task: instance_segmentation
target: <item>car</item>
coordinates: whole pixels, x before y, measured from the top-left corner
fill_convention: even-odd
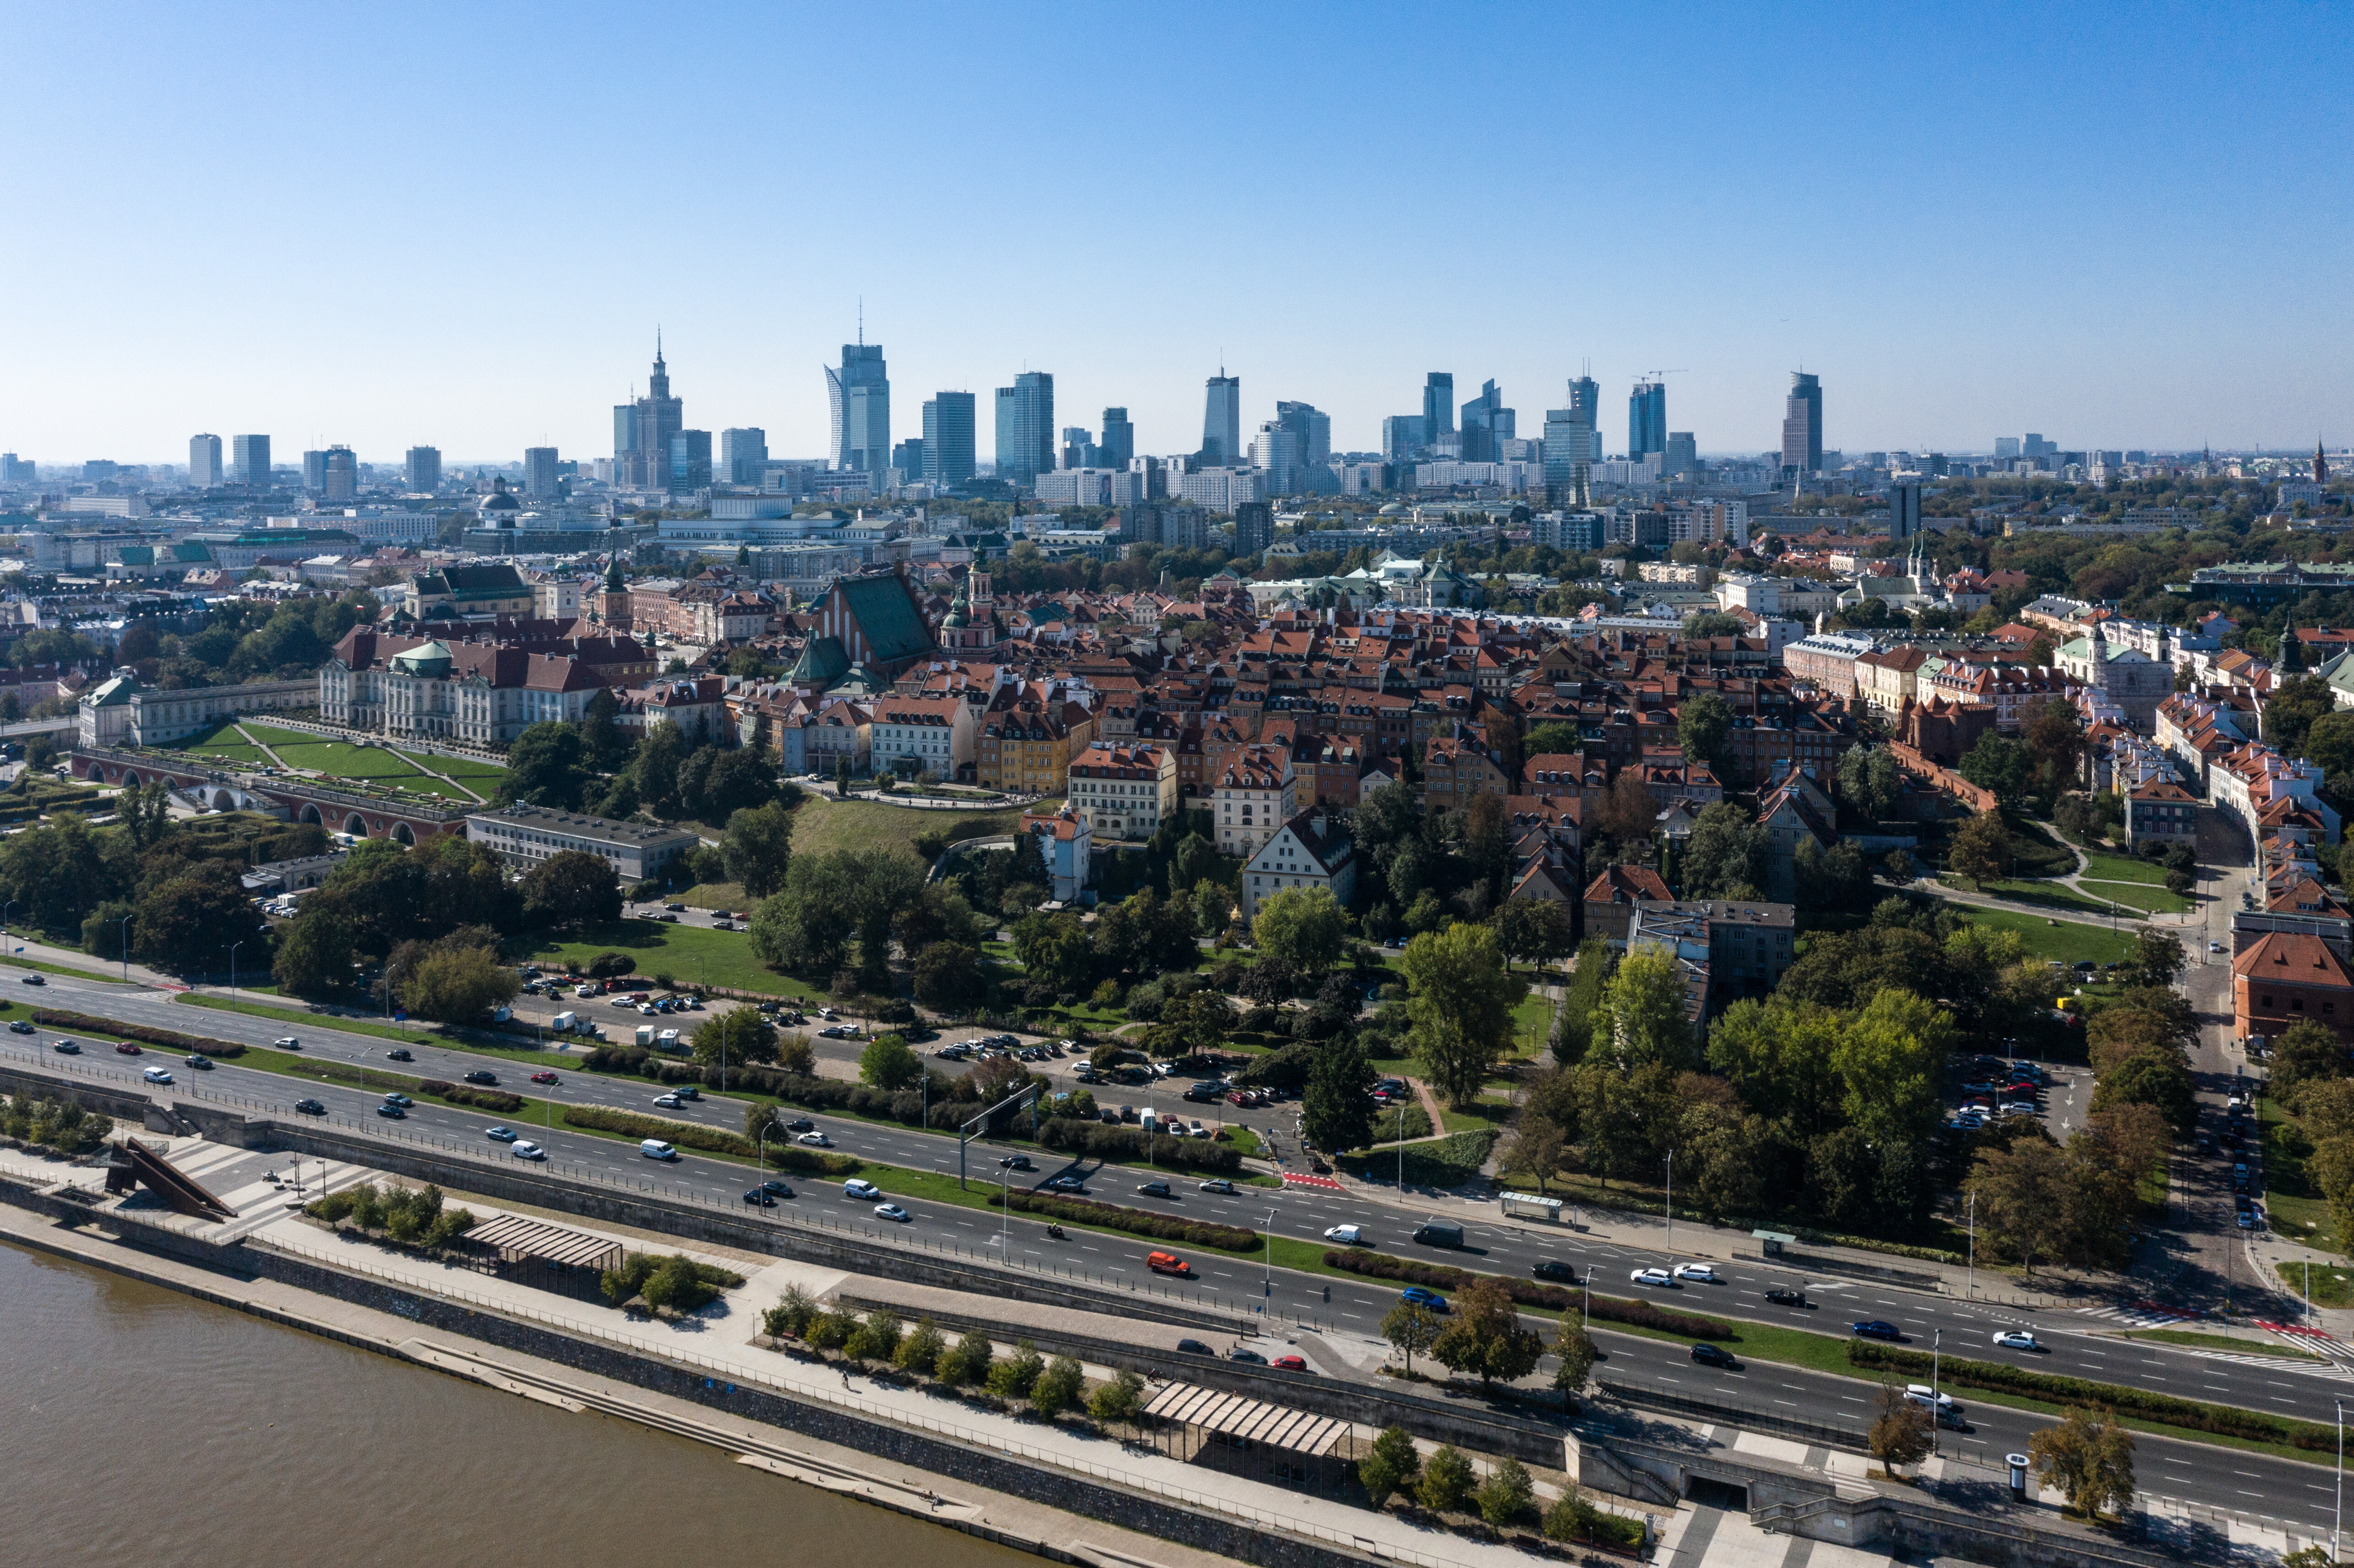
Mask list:
[[[1580,1277],[1575,1266],[1557,1260],[1540,1260],[1532,1266],[1532,1273],[1534,1277],[1562,1281],[1567,1283],[1575,1283]]]
[[[1689,1280],[1705,1283],[1715,1283],[1719,1280],[1711,1265],[1695,1262],[1678,1265],[1672,1270],[1673,1277],[1678,1280]]]
[[[1175,1348],[1179,1353],[1197,1354],[1205,1356],[1214,1354],[1210,1346],[1199,1340],[1189,1338],[1180,1338]]]
[[[2238,1228],[2245,1230],[2252,1230],[2257,1227],[2257,1217],[2252,1209],[2240,1211],[2235,1217],[2235,1223]]]
[[[845,1196],[861,1200],[879,1198],[881,1194],[879,1188],[870,1181],[854,1178],[844,1181],[843,1192]]]
[[[462,1081],[471,1084],[496,1086],[498,1081],[496,1075],[490,1072],[482,1070],[469,1071],[462,1075]]]
[[[152,1084],[169,1085],[175,1081],[173,1075],[168,1069],[159,1066],[150,1066],[144,1070],[143,1076],[145,1081]]]
[[[666,1093],[652,1098],[652,1103],[657,1107],[667,1108],[678,1108],[683,1103],[675,1093]]]
[[[1295,1353],[1276,1356],[1269,1363],[1272,1367],[1282,1370],[1304,1372],[1310,1370],[1302,1357]]]
[[[402,1107],[387,1103],[377,1107],[376,1112],[378,1116],[394,1119],[405,1118],[406,1112]]]
[[[745,1192],[743,1195],[743,1201],[747,1205],[764,1206],[775,1206],[775,1198],[761,1187],[755,1187]]]
[[[2031,1331],[2015,1330],[1999,1331],[1993,1334],[1991,1343],[1998,1347],[2033,1351],[2043,1349]]]
[[[800,1145],[817,1148],[825,1148],[832,1147],[832,1141],[827,1134],[822,1131],[813,1130],[796,1135],[795,1141]]]
[[[531,1075],[529,1081],[537,1085],[554,1086],[561,1082],[559,1075],[554,1072],[544,1070]]]
[[[775,1197],[790,1198],[794,1196],[794,1191],[789,1183],[778,1179],[767,1179],[760,1183],[761,1190]]]
[[[1233,1181],[1225,1179],[1213,1179],[1200,1182],[1198,1188],[1199,1192],[1233,1195],[1236,1191]]]
[[[1907,1402],[1926,1408],[1934,1409],[1940,1416],[1958,1416],[1962,1409],[1951,1396],[1926,1384],[1912,1383],[1905,1386],[1904,1396]]]
[[[1267,1364],[1265,1357],[1256,1351],[1241,1346],[1229,1347],[1225,1358],[1232,1361],[1254,1364]]]
[[[59,1039],[53,1044],[53,1051],[58,1054],[79,1054],[80,1048],[76,1043],[69,1039]]]
[[[1400,1292],[1400,1299],[1405,1302],[1424,1307],[1435,1313],[1446,1314],[1450,1310],[1447,1299],[1435,1292],[1420,1287],[1410,1287]]]
[[[1893,1325],[1883,1320],[1871,1319],[1851,1323],[1851,1333],[1857,1336],[1899,1342],[1903,1337],[1900,1330]]]
[[[663,907],[669,912],[677,913],[684,912],[687,906],[682,902],[665,903]]]
[[[1364,1245],[1363,1227],[1353,1223],[1329,1227],[1323,1234],[1326,1240],[1351,1246]]]
[[[535,1160],[546,1158],[544,1150],[535,1142],[518,1139],[510,1149],[511,1157]]]
[[[117,1054],[134,1055],[143,1054],[142,1048],[135,1044],[128,1042],[121,1042],[116,1044],[114,1049]]]
[[[398,1062],[410,1062],[414,1060],[412,1053],[404,1048],[393,1048],[386,1053],[387,1059]]]
[[[1765,1292],[1765,1298],[1768,1303],[1802,1308],[1808,1304],[1802,1289],[1791,1287],[1773,1287]]]
[[[46,982],[45,977],[38,973],[28,973],[21,978],[21,983],[37,987],[45,986]]]
[[[796,1118],[784,1124],[785,1131],[797,1134],[814,1130],[815,1123],[806,1117]]]
[[[10,1032],[21,1034],[30,1034],[36,1033],[36,1026],[27,1020],[17,1020],[10,1022],[8,1026]]]
[[[184,1064],[192,1069],[201,1071],[211,1071],[215,1065],[212,1060],[198,1052],[184,1058]]]
[[[313,1098],[305,1098],[295,1101],[292,1108],[302,1115],[323,1116],[326,1114],[326,1108],[323,1102]]]
[[[1706,1341],[1696,1341],[1690,1348],[1690,1359],[1693,1361],[1729,1370],[1739,1370],[1741,1364],[1734,1355],[1716,1344]]]
[[[409,1097],[398,1092],[387,1092],[382,1097],[386,1103],[397,1105],[405,1108],[412,1107],[415,1102]]]
[[[299,1051],[302,1047],[298,1037],[288,1036],[276,1039],[273,1043],[275,1048],[291,1051]]]
[[[1087,1189],[1083,1180],[1076,1176],[1063,1175],[1051,1180],[1044,1184],[1049,1190],[1084,1194]]]
[[[493,1140],[511,1143],[518,1140],[519,1135],[504,1125],[495,1125],[484,1129],[484,1136]]]
[[[2005,1117],[2020,1117],[2031,1118],[2037,1115],[2038,1107],[2031,1101],[2008,1101],[1999,1106],[1999,1113]]]
[[[2208,944],[2208,951],[2211,954],[2220,954],[2226,950],[2224,945],[2221,941],[2211,940]]]
[[[1670,1287],[1673,1283],[1673,1277],[1668,1269],[1659,1267],[1644,1267],[1630,1271],[1629,1281],[1638,1285],[1655,1287]]]
[[[1029,1171],[1034,1170],[1034,1163],[1026,1154],[1016,1153],[1001,1158],[997,1162],[1001,1168],[1011,1171]]]
[[[1136,1191],[1140,1194],[1167,1199],[1172,1195],[1169,1182],[1164,1180],[1150,1180],[1137,1186]]]
[[[911,1217],[907,1210],[894,1202],[885,1202],[876,1205],[874,1212],[877,1218],[896,1222],[908,1222]]]

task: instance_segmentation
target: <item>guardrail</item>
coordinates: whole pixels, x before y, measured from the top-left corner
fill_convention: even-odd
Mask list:
[[[248,1239],[247,1245],[282,1253],[406,1288],[609,1343],[632,1354],[675,1362],[795,1400],[825,1404],[892,1425],[906,1426],[1153,1495],[1248,1522],[1259,1528],[1297,1534],[1420,1568],[1468,1568],[1458,1562],[1320,1527],[1298,1518],[1161,1482],[1152,1478],[868,1400],[823,1384],[759,1375],[738,1365],[651,1345],[591,1323],[539,1312],[436,1282],[429,1287],[360,1269],[330,1254],[273,1237]]]

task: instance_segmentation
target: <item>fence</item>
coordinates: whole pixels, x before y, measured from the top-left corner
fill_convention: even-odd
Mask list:
[[[1749,1430],[1861,1453],[1871,1452],[1865,1433],[1854,1429],[1771,1414],[1718,1399],[1700,1399],[1641,1383],[1597,1380],[1596,1386],[1601,1393],[1627,1404],[1659,1410],[1670,1414],[1699,1416],[1713,1421],[1730,1420]]]
[[[748,1372],[743,1367],[664,1348],[657,1349],[595,1324],[532,1310],[439,1283],[429,1287],[386,1277],[400,1286],[480,1309],[539,1324],[563,1334],[597,1340],[641,1358],[667,1361],[789,1399],[823,1404],[889,1425],[903,1425],[1036,1464],[1041,1464],[1232,1518],[1262,1529],[1296,1534],[1421,1568],[1466,1568],[1460,1563],[1322,1527],[1298,1518],[1162,1482],[1144,1475],[864,1399],[838,1388]],[[272,1237],[247,1245],[303,1258],[340,1273],[352,1271],[350,1264],[327,1253]]]

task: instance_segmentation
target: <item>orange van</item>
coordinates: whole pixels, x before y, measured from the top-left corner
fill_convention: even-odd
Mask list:
[[[1149,1269],[1153,1272],[1190,1277],[1193,1272],[1189,1264],[1174,1255],[1161,1251],[1155,1251],[1149,1254],[1146,1262]]]

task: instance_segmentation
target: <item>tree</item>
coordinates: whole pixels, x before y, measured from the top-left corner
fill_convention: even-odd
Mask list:
[[[1557,1361],[1553,1384],[1567,1398],[1573,1398],[1581,1393],[1598,1357],[1598,1350],[1584,1327],[1565,1312],[1560,1320],[1553,1348]]]
[[[169,832],[173,824],[169,813],[170,788],[160,780],[133,790],[124,790],[120,797],[119,816],[122,827],[134,847],[143,852],[161,842]]]
[[[1989,791],[2005,806],[2014,805],[2025,795],[2032,769],[2032,758],[2027,747],[2022,744],[1988,730],[1963,758],[1957,770],[1966,780]]]
[[[652,810],[666,813],[673,812],[679,808],[679,770],[689,751],[683,733],[673,721],[664,718],[648,729],[638,743],[630,767],[640,798]]]
[[[2294,1104],[2305,1086],[2348,1077],[2350,1065],[2345,1052],[2330,1030],[2309,1019],[2296,1022],[2274,1043],[2270,1076],[2271,1088],[2281,1100]]]
[[[627,754],[630,746],[616,722],[620,705],[610,689],[600,689],[592,696],[581,720],[580,731],[586,761],[598,769],[610,769],[619,765]]]
[[[493,949],[478,947],[430,951],[413,962],[399,975],[398,993],[402,1005],[410,1012],[439,1024],[478,1022],[492,1010],[513,1000],[521,986],[514,971],[501,965]]]
[[[1381,1337],[1404,1355],[1407,1372],[1411,1373],[1413,1358],[1416,1352],[1428,1351],[1440,1334],[1440,1325],[1435,1312],[1417,1303],[1401,1300],[1385,1314],[1379,1330]]]
[[[574,726],[557,721],[545,721],[529,726],[508,745],[506,774],[498,787],[496,798],[501,804],[525,803],[565,810],[579,810],[588,776],[583,736]]]
[[[806,1076],[814,1075],[816,1065],[814,1044],[806,1033],[796,1033],[780,1035],[776,1045],[775,1062],[779,1069],[787,1073]]]
[[[1513,1382],[1534,1370],[1543,1353],[1542,1336],[1521,1326],[1517,1308],[1500,1278],[1483,1275],[1454,1299],[1452,1315],[1429,1351],[1432,1357],[1455,1372],[1475,1373],[1485,1385],[1496,1381]]]
[[[2176,935],[2146,924],[2136,930],[2134,945],[2116,975],[2121,984],[2161,991],[2173,985],[2183,970],[2187,961],[2184,947]]]
[[[1124,1368],[1094,1392],[1087,1403],[1088,1414],[1093,1420],[1105,1425],[1135,1424],[1143,1410],[1145,1384],[1141,1375]]]
[[[133,950],[147,962],[175,972],[195,973],[226,969],[230,942],[249,942],[257,969],[266,952],[262,927],[251,907],[238,872],[221,861],[207,861],[149,886],[138,898],[133,929]]]
[[[1423,1507],[1434,1512],[1459,1511],[1473,1485],[1475,1473],[1469,1460],[1452,1446],[1442,1446],[1425,1463],[1415,1489],[1416,1500]]]
[[[1332,1155],[1367,1146],[1373,1135],[1370,1093],[1376,1078],[1357,1042],[1346,1038],[1329,1042],[1316,1053],[1301,1098],[1301,1126],[1304,1138],[1314,1149]]]
[[[928,1006],[960,1010],[979,1001],[985,994],[988,983],[980,949],[956,942],[935,942],[922,948],[912,964],[912,980],[916,999]]]
[[[689,1039],[695,1059],[706,1065],[761,1063],[775,1060],[779,1036],[776,1027],[751,1007],[737,1007],[714,1014],[698,1025]]]
[[[1514,958],[1528,958],[1542,965],[1572,950],[1570,924],[1564,906],[1555,900],[1538,897],[1516,896],[1504,901],[1491,918],[1508,964]]]
[[[1647,946],[1627,954],[1617,964],[1597,1003],[1596,1022],[1598,1044],[1606,1043],[1613,1059],[1625,1068],[1655,1063],[1677,1068],[1695,1065],[1692,1036],[1687,1022],[1689,1011],[1685,978],[1674,957],[1662,949]]]
[[[1771,843],[1766,828],[1751,821],[1741,807],[1723,800],[1704,806],[1678,857],[1680,880],[1684,896],[1693,899],[1717,897],[1756,899],[1766,877],[1766,854]]]
[[[2030,1276],[2039,1256],[2050,1256],[2064,1244],[2068,1175],[2061,1151],[2045,1139],[2020,1140],[2008,1149],[1987,1149],[1978,1154],[1964,1191],[1976,1197],[1978,1220],[1990,1240],[2019,1257]]]
[[[1252,926],[1252,941],[1262,954],[1283,959],[1300,973],[1320,974],[1340,959],[1346,942],[1346,917],[1330,891],[1321,886],[1280,888],[1263,902]]]
[[[1887,1148],[1927,1139],[1938,1118],[1942,1076],[1956,1033],[1948,1012],[1905,990],[1882,989],[1863,1010],[1846,1021],[1832,1054],[1832,1065],[1842,1085],[1842,1109],[1849,1123]]]
[[[1519,1461],[1508,1457],[1500,1460],[1476,1491],[1474,1500],[1482,1519],[1491,1526],[1503,1527],[1518,1520],[1532,1509],[1534,1500],[1533,1485],[1527,1470]]]
[[[2012,862],[2011,838],[1998,813],[1988,812],[1968,818],[1956,832],[1947,855],[1947,869],[1955,874],[1969,880],[1975,888],[2009,875]]]
[[[1555,1061],[1566,1066],[1584,1059],[1591,1044],[1594,1018],[1617,960],[1617,949],[1605,938],[1592,936],[1578,946],[1563,1004],[1556,1013],[1551,1046]]]
[[[525,914],[534,924],[565,929],[618,920],[624,904],[615,868],[605,857],[585,851],[563,850],[533,866],[523,879]]]
[[[290,925],[281,927],[270,972],[283,991],[304,997],[323,997],[340,993],[352,983],[354,960],[350,922],[333,907],[313,907],[307,899],[302,915]]]
[[[1533,1181],[1540,1195],[1545,1194],[1548,1182],[1561,1168],[1568,1143],[1560,1127],[1553,1119],[1535,1114],[1524,1107],[1513,1129],[1503,1143],[1499,1159],[1499,1172],[1505,1175],[1524,1175]]]
[[[1721,773],[1725,755],[1725,742],[1734,717],[1730,705],[1723,695],[1713,691],[1700,691],[1679,704],[1677,724],[1679,746],[1687,766],[1703,766]]]
[[[2032,1433],[2028,1451],[2040,1482],[2062,1492],[2072,1509],[2094,1519],[2104,1512],[2121,1514],[2131,1506],[2134,1493],[2134,1441],[2130,1433],[2117,1425],[2113,1414],[2104,1411],[2097,1421],[2084,1409],[2068,1408],[2062,1423]]]
[[[1028,1396],[1034,1412],[1042,1418],[1051,1421],[1063,1411],[1077,1405],[1084,1384],[1084,1374],[1080,1362],[1067,1356],[1057,1356],[1047,1361],[1041,1373],[1032,1385]]]
[[[1601,828],[1621,846],[1649,839],[1659,811],[1638,769],[1623,768],[1606,791],[1598,804],[1597,813]]]
[[[1417,1055],[1432,1086],[1459,1107],[1476,1098],[1498,1056],[1510,1044],[1513,1010],[1526,993],[1526,985],[1506,973],[1490,927],[1461,923],[1416,937],[1408,945],[1400,962],[1410,990],[1407,1005]]]
[[[2263,739],[2288,758],[2301,757],[2305,749],[2309,730],[2319,719],[2337,711],[2333,693],[2327,682],[2318,675],[2304,675],[2278,683],[2264,703],[2262,716]]]
[[[1357,1463],[1358,1477],[1375,1510],[1381,1509],[1390,1496],[1412,1487],[1421,1473],[1420,1455],[1411,1437],[1401,1425],[1393,1425],[1384,1429]]]
[[[1860,820],[1874,822],[1884,820],[1894,806],[1901,792],[1902,781],[1891,753],[1883,747],[1856,746],[1842,754],[1835,775],[1840,802]]]
[[[2153,1107],[2186,1138],[2195,1133],[2198,1117],[2195,1081],[2179,1054],[2168,1049],[2152,1048],[2135,1052],[2096,1080],[2090,1108],[2095,1112],[2126,1105],[2146,1105]],[[2335,1065],[2342,1072],[2345,1064],[2341,1054]]]
[[[923,1063],[901,1035],[892,1032],[876,1037],[863,1049],[860,1059],[860,1075],[862,1081],[875,1087],[889,1091],[907,1086],[923,1076]]]
[[[1918,1464],[1928,1457],[1935,1446],[1931,1414],[1907,1397],[1904,1391],[1891,1381],[1882,1384],[1877,1402],[1881,1414],[1868,1431],[1867,1440],[1871,1452],[1893,1474],[1896,1467]]]
[[[729,879],[741,885],[749,898],[766,898],[784,887],[790,861],[791,816],[781,804],[772,802],[758,808],[736,810],[729,818],[720,844]]]

